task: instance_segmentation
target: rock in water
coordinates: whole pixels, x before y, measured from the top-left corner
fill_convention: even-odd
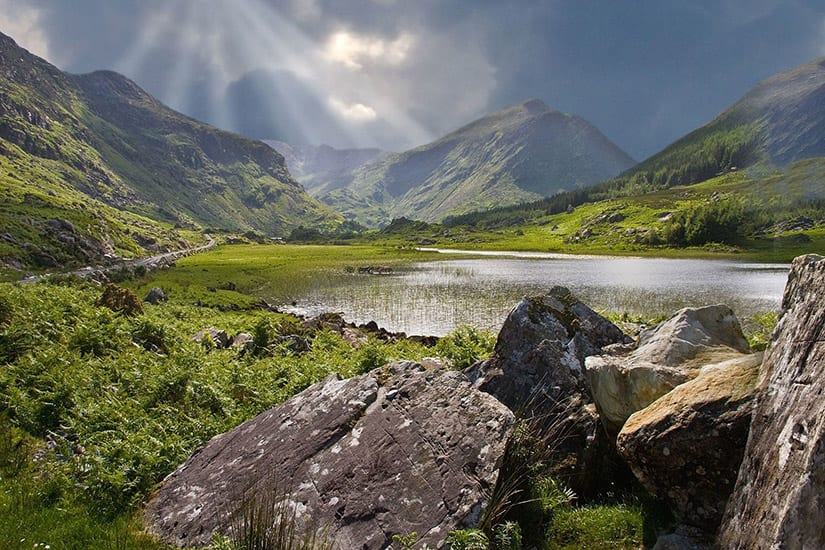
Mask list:
[[[713,535],[717,530],[736,479],[746,443],[762,354],[754,354],[703,368],[697,377],[677,387],[628,419],[618,436],[617,447],[619,453],[628,463],[636,476],[651,493],[669,502],[681,520],[686,524],[698,527]]]
[[[614,468],[624,468],[613,447],[613,442],[607,439],[596,412],[584,373],[583,365],[585,357],[599,351],[603,346],[632,342],[619,328],[600,316],[562,287],[553,287],[547,295],[525,298],[510,312],[499,333],[493,355],[488,359],[473,365],[465,371],[476,387],[493,395],[514,411],[524,411],[525,416],[536,415],[543,417],[546,425],[557,424],[558,432],[566,434],[557,444],[558,463],[566,466],[556,473],[581,496],[596,494],[613,482]]]
[[[475,390],[462,373],[408,362],[396,363],[346,381],[330,377],[276,407],[215,438],[166,479],[156,497],[149,502],[145,512],[149,529],[164,541],[180,546],[206,546],[214,531],[225,533],[231,528],[230,516],[239,512],[245,499],[276,492],[287,495],[299,521],[315,528],[326,527],[337,548],[387,548],[393,534],[419,533],[422,543],[440,547],[450,530],[474,525],[484,505],[486,495],[496,482],[498,464],[515,420],[511,412],[491,396]]]
[[[608,431],[615,436],[630,415],[642,409],[677,386],[695,377],[703,366],[742,356],[751,351],[736,317],[727,305],[716,305],[699,308],[684,308],[662,323],[641,333],[637,347],[628,353],[628,348],[620,347],[607,354],[588,357],[585,363],[586,372],[599,413]]]
[[[825,396],[825,267],[825,258],[814,254],[794,259],[783,298],[782,311],[762,366],[761,375],[763,386],[755,407],[745,454],[720,532],[719,545],[725,549],[825,548]]]

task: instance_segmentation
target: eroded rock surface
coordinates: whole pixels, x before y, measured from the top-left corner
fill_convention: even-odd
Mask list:
[[[825,273],[825,258],[814,254],[794,259],[783,298],[782,313],[763,362],[761,376],[763,386],[755,407],[745,454],[734,491],[723,521],[719,539],[720,547],[728,549],[766,549],[825,548],[825,404]]]
[[[610,433],[617,434],[630,415],[642,409],[677,386],[695,377],[703,366],[742,356],[750,351],[736,316],[727,305],[716,305],[700,308],[684,308],[669,319],[640,333],[636,349],[620,346],[605,354],[588,357],[585,363],[587,377],[602,420]]]
[[[754,354],[703,368],[697,377],[677,387],[642,410],[631,415],[618,435],[617,446],[619,453],[628,463],[636,476],[651,493],[669,502],[682,521],[712,534],[716,532],[735,482],[747,439],[762,354]]]
[[[514,411],[526,408],[530,413],[544,415],[548,424],[558,422],[558,431],[566,434],[557,445],[558,463],[566,465],[558,474],[581,496],[600,491],[613,481],[611,477],[614,467],[623,468],[610,441],[602,428],[585,378],[583,365],[585,357],[610,344],[626,344],[632,341],[620,329],[585,305],[563,287],[554,287],[545,295],[525,298],[510,312],[499,333],[493,356],[472,366],[465,371],[478,388],[493,395]]]
[[[563,400],[571,395],[584,394],[590,399],[582,365],[586,356],[599,352],[602,347],[618,343],[627,343],[631,341],[620,329],[581,302],[564,287],[554,287],[546,295],[524,298],[510,313],[501,328],[492,357],[467,369],[466,373],[478,388],[495,396],[514,411],[535,400]]]
[[[498,464],[514,422],[513,414],[494,398],[473,388],[462,373],[403,361],[348,380],[331,377],[227,433],[214,438],[167,479],[145,512],[149,529],[165,541],[180,546],[204,546],[210,542],[212,531],[225,532],[231,527],[228,517],[240,510],[244,496],[286,492],[300,519],[312,520],[314,527],[327,527],[338,548],[387,548],[393,535],[416,531],[430,546],[442,545],[449,530],[474,525],[485,502],[485,493],[495,485]]]

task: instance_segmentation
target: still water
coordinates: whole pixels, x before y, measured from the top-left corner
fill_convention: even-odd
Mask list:
[[[732,307],[745,326],[755,314],[779,308],[789,266],[785,264],[762,264],[709,260],[569,256],[556,254],[509,253],[510,258],[498,253],[494,256],[415,264],[390,275],[340,274],[318,281],[312,290],[297,300],[297,313],[312,314],[328,311],[343,312],[347,320],[360,323],[372,320],[391,331],[403,331],[409,334],[444,335],[461,324],[498,331],[509,310],[524,296],[541,293],[556,285],[568,287],[583,301],[598,311],[627,312],[631,314],[668,315],[683,307],[724,303]]]

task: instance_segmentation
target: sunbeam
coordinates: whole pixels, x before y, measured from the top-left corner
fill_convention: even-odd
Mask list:
[[[290,134],[307,143],[365,146],[376,144],[376,133],[395,133],[421,143],[432,137],[431,133],[408,112],[409,105],[399,105],[385,92],[388,83],[349,56],[365,56],[363,62],[401,65],[414,42],[410,34],[401,34],[391,39],[361,38],[339,29],[333,35],[347,36],[352,46],[343,58],[328,55],[329,38],[309,36],[277,7],[260,0],[242,0],[232,3],[211,3],[208,8],[195,0],[179,0],[158,5],[157,11],[147,18],[135,40],[115,67],[126,75],[136,75],[146,71],[160,58],[164,61],[164,69],[155,69],[160,75],[151,90],[173,108],[194,113],[210,122],[232,130],[244,131],[239,119],[257,119],[256,127],[282,128],[290,126]],[[265,105],[233,105],[229,94],[233,86],[247,85]],[[259,83],[267,78],[272,90],[264,90]],[[248,82],[254,78],[258,88]]]

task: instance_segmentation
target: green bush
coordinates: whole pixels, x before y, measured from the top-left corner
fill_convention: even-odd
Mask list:
[[[546,546],[551,549],[611,548],[624,549],[634,549],[642,546],[644,531],[644,520],[641,509],[635,506],[621,505],[600,505],[569,509],[561,509],[554,514],[547,532]]]
[[[477,329],[466,325],[458,326],[453,332],[439,340],[434,349],[438,356],[448,359],[452,367],[457,370],[462,370],[482,359],[489,357],[495,347],[496,337],[491,331]]]

